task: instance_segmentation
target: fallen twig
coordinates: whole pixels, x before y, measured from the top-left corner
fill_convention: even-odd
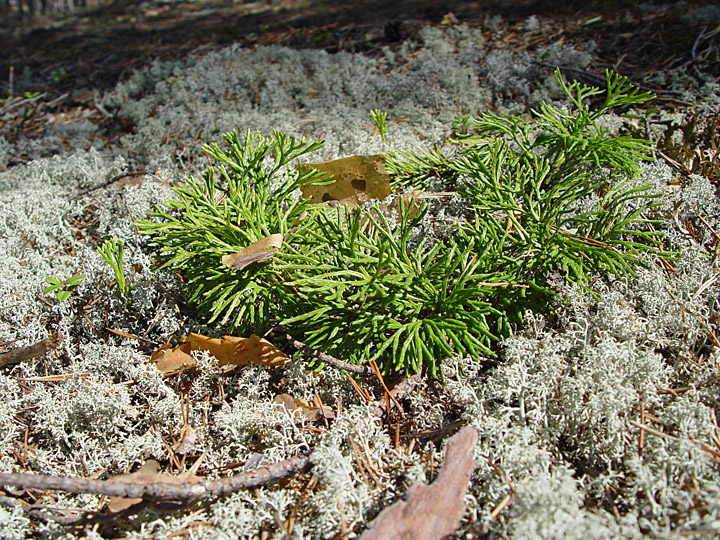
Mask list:
[[[360,366],[348,363],[331,356],[327,354],[312,348],[289,335],[286,335],[287,342],[295,349],[302,352],[331,366],[345,371],[365,376],[370,376],[375,374],[374,370],[368,366]]]
[[[69,200],[73,200],[86,195],[92,192],[106,187],[124,178],[142,176],[150,176],[162,180],[160,177],[150,172],[143,170],[138,170],[134,171],[130,171],[118,174],[110,178],[99,184],[87,188],[81,189],[70,195]]]
[[[31,97],[27,98],[16,98],[8,100],[0,109],[0,114],[9,112],[11,110],[27,103],[31,103],[36,102],[42,99],[47,96],[47,93],[43,93],[36,96]]]
[[[245,489],[252,489],[290,476],[298,472],[306,470],[313,465],[308,456],[297,456],[253,471],[215,480],[208,480],[196,482],[181,482],[157,481],[150,483],[140,483],[124,480],[98,480],[83,478],[72,478],[48,475],[41,475],[18,473],[0,473],[0,486],[11,486],[26,488],[59,490],[71,493],[92,493],[127,498],[139,498],[152,501],[189,501],[226,495]]]
[[[674,436],[655,429],[649,426],[630,419],[628,422],[632,425],[650,434],[672,441],[676,441],[679,439]],[[705,443],[699,442],[699,448],[703,451],[711,455],[710,460],[716,463],[720,463],[720,451],[717,450]]]
[[[22,347],[0,354],[0,367],[17,364],[25,360],[39,356],[57,348],[61,343],[63,338],[62,333],[58,332],[51,335],[47,338],[30,346]]]

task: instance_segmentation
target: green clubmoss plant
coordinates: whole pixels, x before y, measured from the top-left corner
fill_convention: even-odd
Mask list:
[[[298,199],[293,193],[306,183],[317,181],[319,174],[313,169],[294,169],[287,166],[292,160],[321,148],[323,143],[299,140],[276,131],[269,138],[249,131],[240,139],[236,131],[225,135],[227,149],[221,148],[216,144],[204,146],[204,150],[220,164],[217,171],[211,167],[203,174],[201,182],[192,177],[173,190],[178,197],[166,201],[166,209],[160,208],[147,219],[137,222],[140,230],[155,236],[153,244],[159,248],[164,267],[171,267],[183,273],[192,293],[191,298],[210,319],[240,332],[263,332],[268,329],[273,308],[285,290],[280,288],[274,260],[249,266],[241,271],[235,271],[222,264],[222,256],[232,254],[272,234],[285,234],[287,243],[292,240],[296,226],[309,206],[306,200]]]
[[[555,77],[573,108],[566,109],[543,103],[539,111],[533,110],[531,120],[512,115],[487,112],[474,119],[469,116],[459,116],[453,125],[459,149],[456,156],[447,156],[437,148],[432,151],[405,150],[389,153],[386,167],[396,180],[419,189],[426,189],[429,178],[437,176],[449,181],[466,171],[456,163],[460,157],[475,154],[493,141],[503,140],[511,144],[513,153],[531,159],[539,154],[546,159],[550,170],[549,183],[553,183],[568,173],[573,173],[579,168],[587,172],[592,167],[606,167],[614,174],[633,174],[638,171],[638,162],[652,160],[653,145],[645,139],[614,135],[602,125],[602,119],[616,108],[643,104],[653,99],[654,95],[648,92],[640,94],[637,88],[626,82],[628,78],[606,71],[606,86],[604,90],[577,82],[567,83],[559,70],[555,70]],[[602,101],[597,107],[591,107],[591,99],[604,94]]]
[[[387,140],[387,125],[386,123],[387,113],[382,111],[378,109],[374,109],[370,111],[370,115],[373,122],[377,128],[380,135],[383,141],[386,142]]]
[[[236,133],[226,135],[227,151],[213,144],[204,149],[220,163],[220,179],[210,167],[200,183],[192,178],[174,190],[178,196],[138,226],[154,236],[165,265],[180,269],[193,291],[192,299],[218,323],[243,331],[265,332],[275,323],[310,347],[357,364],[375,360],[383,371],[415,371],[424,365],[432,376],[441,376],[438,363],[449,356],[491,357],[496,339],[509,335],[526,310],[546,308],[551,292],[547,286],[548,272],[564,270],[569,280],[585,282],[597,272],[632,273],[643,252],[660,253],[660,241],[646,214],[654,209],[655,194],[626,182],[641,160],[650,159],[650,144],[640,139],[613,138],[598,122],[612,107],[646,102],[651,97],[626,84],[626,79],[608,74],[604,101],[596,111],[585,102],[603,91],[576,83],[566,84],[558,72],[557,79],[575,108],[571,112],[544,104],[533,121],[507,115],[485,114],[473,121],[463,117],[456,122],[458,151],[450,158],[439,150],[422,152],[406,151],[391,158],[391,173],[416,187],[434,175],[455,184],[474,214],[473,220],[458,223],[454,233],[427,246],[422,239],[426,208],[404,203],[398,215],[377,206],[351,209],[312,205],[292,193],[303,184],[319,181],[320,175],[309,168],[288,168],[289,161],[320,147],[321,143],[299,141],[276,131],[270,138],[248,133],[241,142]],[[284,234],[284,243],[276,253],[238,271],[223,264],[220,259],[272,234]],[[610,174],[598,174],[602,165]]]
[[[654,97],[628,84],[626,78],[606,72],[606,90],[564,81],[558,69],[554,75],[574,108],[567,110],[544,103],[530,121],[511,115],[486,113],[473,120],[463,116],[455,123],[457,152],[452,158],[439,152],[404,152],[391,156],[390,167],[405,183],[418,187],[426,186],[429,177],[438,176],[449,184],[457,184],[459,193],[472,204],[476,219],[460,226],[470,235],[502,237],[503,261],[499,268],[520,282],[542,283],[548,271],[560,269],[568,273],[571,279],[586,282],[596,273],[632,274],[643,253],[661,253],[660,236],[652,228],[657,196],[647,186],[637,186],[629,180],[638,171],[638,162],[652,160],[652,146],[648,141],[630,137],[614,137],[602,125],[602,119],[615,107],[642,104]],[[590,108],[589,99],[604,94],[598,108]]]
[[[513,142],[518,153],[526,156],[532,153],[538,153],[545,156],[556,180],[578,168],[586,169],[588,165],[608,167],[613,173],[637,173],[639,161],[650,161],[653,148],[648,140],[624,136],[614,136],[600,121],[616,108],[643,104],[655,98],[654,94],[647,92],[640,94],[638,89],[627,82],[627,78],[606,70],[606,89],[591,87],[576,81],[569,83],[564,80],[558,68],[555,72],[555,78],[572,104],[572,108],[566,109],[543,103],[538,111],[532,110],[533,119],[527,120],[513,115],[486,113],[471,121],[468,117],[457,119],[456,130],[470,130],[470,133],[459,134],[458,138],[466,147],[484,143],[490,138],[499,138]],[[591,107],[591,98],[605,94],[597,107]]]
[[[508,290],[507,276],[499,272],[487,273],[485,255],[491,256],[499,247],[487,241],[479,254],[463,248],[454,239],[429,246],[416,242],[417,232],[425,213],[425,208],[412,217],[410,206],[401,210],[397,224],[376,208],[365,211],[343,208],[316,213],[314,227],[308,228],[303,243],[284,257],[283,275],[291,276],[284,284],[295,292],[282,307],[284,316],[282,323],[289,331],[300,334],[307,344],[348,361],[360,364],[375,360],[384,371],[416,372],[423,365],[433,377],[439,376],[438,363],[442,358],[458,355],[474,357],[493,356],[492,345],[498,337],[494,329],[507,335],[507,314],[495,308],[493,299],[497,292]]]

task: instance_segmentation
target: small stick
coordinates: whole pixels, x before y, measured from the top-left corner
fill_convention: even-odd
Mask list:
[[[645,430],[641,429],[640,430],[638,445],[638,452],[641,456],[645,445]],[[642,393],[640,396],[639,406],[640,410],[640,419],[639,424],[646,425],[645,422],[646,419]]]
[[[157,342],[144,337],[139,336],[125,332],[107,327],[106,326],[105,330],[122,337],[124,337],[141,341],[156,345],[161,345]]]
[[[387,412],[389,412],[389,402],[387,402],[388,398],[395,404],[401,414],[405,413],[401,405],[390,391],[385,383],[380,370],[376,362],[373,360],[370,364],[374,371],[376,376],[380,382],[385,391]]]
[[[499,516],[502,512],[509,504],[512,499],[513,495],[512,493],[505,496],[500,502],[493,510],[490,514],[490,519],[493,520]]]
[[[701,30],[695,41],[691,50],[692,63],[695,63],[697,60],[697,51],[699,44],[702,40],[704,36],[707,29],[707,25],[704,25]]]
[[[58,332],[51,335],[47,338],[30,346],[22,347],[0,354],[0,367],[17,364],[25,360],[39,356],[57,348],[61,343],[63,338],[62,333]]]
[[[678,440],[678,438],[640,423],[633,420],[629,420],[629,423],[634,426],[649,433],[668,440],[674,441]],[[714,457],[711,458],[712,462],[720,463],[720,452],[719,452],[705,443],[699,442],[699,448]]]
[[[197,482],[189,482],[155,481],[147,483],[138,483],[125,480],[97,480],[85,478],[71,478],[58,476],[15,473],[0,473],[0,486],[13,486],[22,488],[47,489],[59,490],[71,493],[92,493],[127,498],[142,498],[148,500],[177,501],[189,501],[226,495],[245,489],[252,489],[290,476],[313,466],[309,456],[297,456],[253,471],[215,480],[208,480]]]
[[[6,113],[15,108],[21,105],[28,103],[32,103],[42,99],[47,96],[47,93],[43,93],[36,96],[29,98],[21,98],[9,99],[4,106],[0,109],[0,113]]]
[[[162,180],[160,177],[150,172],[143,170],[138,170],[134,171],[131,171],[118,174],[97,185],[82,189],[79,190],[70,195],[69,199],[74,200],[95,191],[106,187],[124,178],[142,176],[150,176]]]
[[[345,375],[355,390],[364,402],[367,403],[371,400],[367,392],[360,388],[353,378],[347,373]]]
[[[632,425],[651,434],[665,439],[674,441],[678,439],[674,436],[670,435],[646,425],[645,425],[633,420],[627,421]]]
[[[374,374],[373,368],[366,366],[360,366],[348,363],[331,356],[327,354],[312,348],[305,344],[295,339],[291,335],[286,335],[287,342],[294,348],[335,368],[364,376],[370,376]]]

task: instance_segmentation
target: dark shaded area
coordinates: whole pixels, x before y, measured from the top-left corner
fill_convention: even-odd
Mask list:
[[[418,39],[421,28],[429,24],[445,28],[462,23],[480,29],[490,48],[519,54],[557,43],[571,44],[586,51],[591,43],[598,62],[584,70],[567,68],[566,75],[592,85],[603,85],[606,67],[629,77],[632,83],[659,95],[653,106],[675,108],[690,105],[679,100],[679,94],[649,83],[652,75],[682,66],[699,78],[702,72],[720,75],[720,24],[689,23],[686,14],[715,4],[709,1],[689,0],[684,11],[658,2],[641,4],[616,0],[554,2],[547,0],[398,0],[394,2],[374,0],[345,1],[261,0],[255,2],[224,0],[170,4],[157,0],[134,2],[120,0],[101,9],[65,16],[54,15],[23,18],[0,10],[0,67],[0,134],[11,143],[22,137],[34,139],[45,133],[51,114],[54,122],[84,118],[102,127],[102,138],[107,143],[133,130],[133,124],[102,107],[102,96],[134,71],[155,59],[178,60],[238,43],[246,47],[272,44],[325,50],[331,54],[344,51],[381,56],[384,48],[397,49],[407,39]],[[14,156],[7,165],[24,162],[24,156]],[[667,154],[683,159],[674,149],[666,148]]]
[[[456,0],[447,2],[404,0],[392,2],[375,0],[302,2],[281,0],[235,3],[224,0],[211,0],[207,2],[169,5],[159,2],[116,2],[103,9],[54,20],[50,17],[20,18],[7,12],[0,30],[0,93],[31,91],[78,92],[110,89],[130,71],[143,65],[153,58],[174,59],[237,42],[247,46],[272,43],[299,48],[321,48],[330,52],[345,51],[373,53],[412,37],[424,24],[452,24],[456,21],[478,27],[487,27],[488,40],[499,47],[530,49],[562,39],[567,42],[596,40],[603,63],[634,75],[650,70],[660,70],[695,61],[710,41],[701,37],[712,29],[690,27],[680,11],[659,5],[655,10],[640,9],[637,3],[610,1],[569,2],[529,1]],[[522,24],[533,13],[552,22],[553,31],[523,31]],[[503,17],[503,25],[487,25],[497,14]],[[687,7],[709,5],[713,2],[690,1]],[[719,62],[717,50],[712,61],[716,70]],[[9,89],[11,68],[13,89]]]
[[[71,16],[54,23],[41,17],[13,21],[2,33],[1,50],[11,53],[0,60],[0,78],[6,88],[11,65],[19,82],[22,73],[29,70],[37,85],[49,84],[59,91],[83,87],[110,89],[128,70],[139,67],[152,58],[174,59],[181,58],[194,51],[201,52],[238,42],[246,46],[273,43],[295,47],[327,49],[330,53],[344,50],[357,52],[370,50],[384,44],[401,41],[412,35],[413,31],[427,23],[439,24],[444,15],[451,12],[464,21],[474,21],[489,9],[493,2],[471,1],[436,2],[431,0],[390,2],[369,0],[352,2],[335,1],[302,3],[282,0],[236,3],[219,0],[212,0],[200,4],[124,3],[113,4],[104,9],[81,15]],[[522,3],[524,12],[531,3]]]

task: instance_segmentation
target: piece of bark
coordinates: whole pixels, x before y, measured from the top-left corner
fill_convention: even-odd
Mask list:
[[[62,333],[58,332],[51,335],[47,338],[30,346],[17,348],[0,354],[0,367],[16,364],[21,362],[44,354],[51,350],[56,349],[61,343],[63,338]]]
[[[398,501],[384,510],[370,523],[369,528],[361,535],[360,540],[438,540],[455,532],[459,526],[464,512],[464,498],[474,467],[474,449],[478,440],[477,430],[471,426],[466,426],[449,440],[446,447],[444,463],[434,483],[428,486],[419,481],[409,489],[406,500]]]

